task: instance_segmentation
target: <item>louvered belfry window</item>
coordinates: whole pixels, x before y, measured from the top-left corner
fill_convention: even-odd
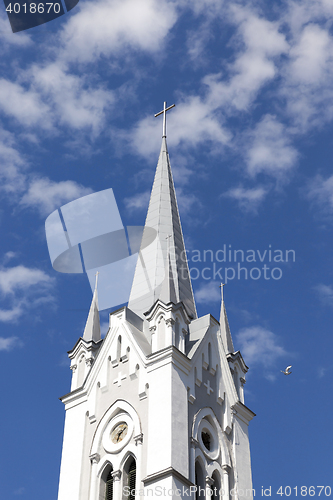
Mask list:
[[[130,494],[128,498],[130,500],[135,500],[135,496],[134,492],[136,483],[136,463],[134,458],[131,462],[131,463],[128,470],[128,485],[130,489]]]
[[[113,500],[113,481],[112,470],[110,470],[107,477],[106,482],[106,489],[105,500]]]

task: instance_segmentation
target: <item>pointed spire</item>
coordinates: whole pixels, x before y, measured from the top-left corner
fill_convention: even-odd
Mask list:
[[[98,296],[97,289],[98,277],[99,273],[97,271],[96,275],[95,288],[87,320],[85,327],[83,336],[83,340],[88,341],[92,341],[97,342],[101,340],[100,323],[98,307]]]
[[[141,316],[149,310],[158,299],[166,303],[171,302],[183,302],[190,317],[196,318],[197,316],[181,226],[167,147],[166,138],[163,136],[161,149],[150,199],[140,251],[131,291],[128,307]],[[151,229],[156,230],[156,238],[152,242],[151,235]]]
[[[234,348],[230,330],[227,316],[224,301],[223,287],[226,285],[221,283],[220,287],[221,289],[221,301],[220,324],[220,328],[222,341],[225,348],[227,355],[228,353],[232,353],[234,352]]]

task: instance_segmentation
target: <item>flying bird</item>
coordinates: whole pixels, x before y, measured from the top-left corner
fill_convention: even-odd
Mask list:
[[[292,372],[291,373],[290,368],[293,366],[292,365],[288,366],[283,372],[282,370],[280,371],[286,375],[290,375]]]

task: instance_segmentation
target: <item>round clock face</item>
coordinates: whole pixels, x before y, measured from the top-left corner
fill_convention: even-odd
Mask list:
[[[111,439],[112,443],[116,444],[121,442],[124,438],[126,435],[128,431],[128,427],[127,423],[123,422],[121,422],[112,430],[111,435]]]

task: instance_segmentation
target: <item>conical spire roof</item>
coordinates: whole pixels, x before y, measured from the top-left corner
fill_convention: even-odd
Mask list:
[[[197,314],[189,272],[174,186],[167,147],[166,138],[162,137],[162,144],[152,189],[146,221],[128,306],[132,310],[140,315],[148,311],[158,299],[165,303],[182,301],[190,317],[196,318]]]
[[[221,284],[221,300],[220,323],[220,328],[222,341],[226,352],[226,354],[233,353],[234,353],[234,347],[229,326],[227,315],[224,302],[223,289],[224,284]]]
[[[96,277],[96,284],[91,304],[88,316],[83,335],[83,340],[87,341],[87,342],[91,341],[98,342],[101,338],[100,323],[98,305],[97,283],[97,279],[98,275]]]

